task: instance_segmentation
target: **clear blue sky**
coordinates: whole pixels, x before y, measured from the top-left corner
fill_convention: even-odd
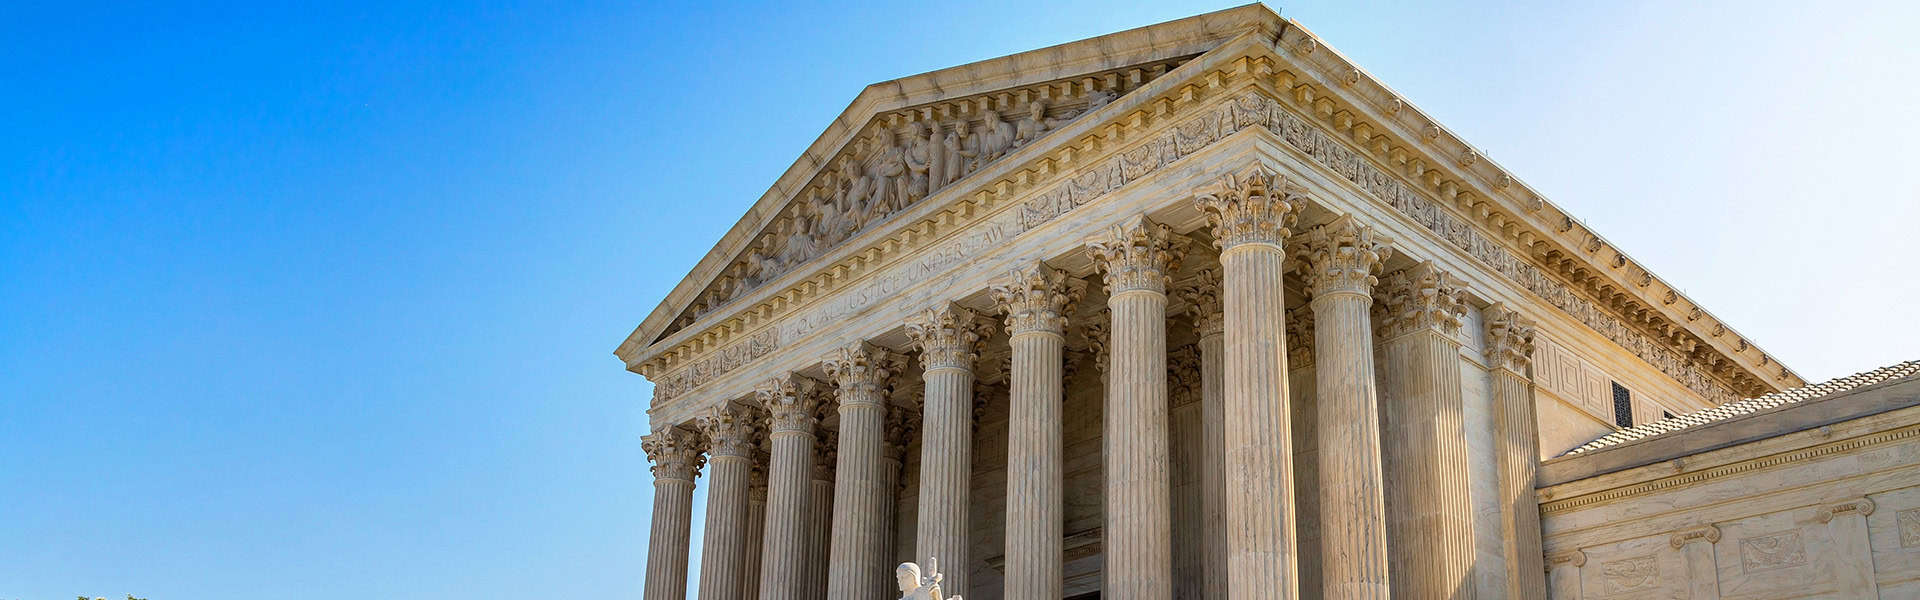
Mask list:
[[[865,84],[1222,8],[1226,3],[1132,7],[1099,2],[858,5],[828,9],[742,6],[371,3],[89,6],[33,2],[0,7],[0,600],[135,595],[158,599],[639,597],[652,486],[640,448],[648,384],[623,370],[610,351]],[[1920,356],[1916,279],[1920,54],[1908,31],[1918,14],[1898,4],[1594,2],[1572,7],[1314,2],[1283,9],[1813,380]]]

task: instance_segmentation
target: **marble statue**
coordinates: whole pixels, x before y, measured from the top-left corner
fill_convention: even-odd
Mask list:
[[[943,600],[940,584],[943,577],[937,570],[937,559],[930,559],[924,576],[918,564],[911,562],[901,563],[896,569],[896,580],[902,594],[899,600]],[[960,596],[955,596],[947,600],[962,600]]]
[[[977,138],[969,134],[969,123],[963,119],[954,123],[944,139],[942,144],[944,152],[943,158],[944,172],[941,182],[942,186],[950,184],[962,178],[970,169],[973,157],[979,155]]]
[[[983,111],[984,119],[982,130],[979,134],[980,144],[978,155],[974,157],[975,169],[1000,157],[1013,147],[1016,136],[1015,127],[1003,120],[997,111],[988,110]]]

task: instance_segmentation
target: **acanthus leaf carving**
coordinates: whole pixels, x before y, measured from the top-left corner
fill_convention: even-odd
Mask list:
[[[1381,287],[1381,305],[1385,313],[1380,334],[1384,337],[1391,338],[1416,332],[1432,330],[1450,338],[1457,335],[1463,323],[1466,307],[1464,300],[1465,291],[1452,275],[1436,268],[1430,260],[1387,275]]]

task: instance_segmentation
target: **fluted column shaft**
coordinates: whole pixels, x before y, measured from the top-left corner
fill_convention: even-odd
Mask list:
[[[705,460],[692,433],[670,427],[643,438],[643,448],[655,464],[652,468],[655,487],[644,592],[645,600],[684,600],[686,595],[692,497],[695,485],[694,480]]]
[[[937,563],[944,572],[943,593],[964,596],[971,564],[968,519],[971,487],[974,378],[973,367],[987,324],[970,310],[948,304],[929,309],[907,324],[907,333],[921,352],[924,385],[923,420],[915,558],[922,566]]]
[[[1465,308],[1457,282],[1427,262],[1389,275],[1381,286],[1383,347],[1382,434],[1392,587],[1405,598],[1473,598],[1472,574],[1474,558],[1473,506],[1470,491],[1458,334]]]
[[[711,408],[696,419],[709,442],[710,479],[699,589],[700,600],[740,600],[743,596],[744,572],[747,553],[748,515],[748,492],[755,433],[750,414],[739,407],[728,405]]]
[[[825,361],[826,371],[834,378],[839,398],[840,424],[834,502],[833,529],[829,562],[828,597],[835,600],[886,600],[883,584],[889,577],[885,516],[891,514],[892,487],[883,456],[886,413],[882,389],[893,368],[892,359],[886,351],[863,343],[839,350]]]
[[[1298,597],[1297,552],[1285,342],[1283,279],[1286,259],[1281,245],[1288,236],[1302,197],[1286,179],[1258,165],[1244,173],[1224,179],[1195,198],[1196,207],[1206,213],[1221,251],[1224,330],[1222,345],[1224,390],[1226,502],[1228,597],[1290,599]]]
[[[771,453],[767,476],[766,518],[758,597],[768,600],[789,600],[799,596],[806,584],[806,561],[818,559],[805,551],[812,532],[807,517],[811,496],[810,481],[814,468],[816,385],[813,380],[784,377],[767,383],[758,390],[758,397],[771,415],[770,439]]]
[[[1136,216],[1117,225],[1088,245],[1109,289],[1110,334],[1103,438],[1105,465],[1105,522],[1103,545],[1105,564],[1103,594],[1144,600],[1167,599],[1172,597],[1171,498],[1166,331],[1166,284],[1188,242],[1167,227]]]
[[[1387,600],[1390,594],[1378,411],[1370,306],[1375,274],[1389,251],[1371,230],[1348,215],[1304,234],[1303,274],[1310,292],[1315,324],[1316,397],[1322,537],[1321,542],[1324,597],[1331,600],[1367,599]]]
[[[1007,282],[993,287],[995,299],[1007,316],[1011,350],[1005,549],[1005,599],[1010,600],[1053,600],[1061,597],[1063,582],[1063,460],[1062,423],[1064,331],[1067,310],[1077,301],[1085,285],[1039,263],[1014,271]]]
[[[1543,560],[1543,538],[1535,486],[1539,452],[1538,427],[1532,383],[1527,374],[1531,359],[1535,329],[1531,322],[1504,306],[1496,305],[1485,310],[1487,357],[1492,370],[1495,451],[1500,470],[1499,488],[1505,560],[1508,567],[1508,587],[1516,597],[1543,597],[1547,594]]]
[[[832,442],[833,431],[817,432],[818,446],[815,453],[815,463],[810,485],[811,491],[807,520],[810,538],[805,553],[806,584],[798,597],[802,600],[821,600],[826,597],[828,582],[828,568],[831,543],[833,498],[835,490],[833,470],[837,459]]]

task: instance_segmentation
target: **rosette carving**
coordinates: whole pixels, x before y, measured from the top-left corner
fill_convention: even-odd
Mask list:
[[[1305,203],[1304,189],[1264,165],[1256,164],[1239,173],[1226,175],[1217,183],[1203,188],[1194,199],[1196,207],[1206,215],[1216,242],[1223,250],[1243,244],[1254,243],[1280,245],[1291,235],[1299,211]]]
[[[971,310],[950,303],[926,310],[906,324],[906,332],[913,345],[920,351],[923,368],[929,371],[948,368],[952,369],[971,370],[992,328],[991,323]]]
[[[1297,254],[1309,296],[1315,298],[1332,293],[1351,293],[1370,296],[1383,262],[1392,255],[1391,240],[1368,225],[1361,223],[1350,214],[1341,216],[1326,224],[1314,228],[1302,234],[1302,243]]]
[[[769,380],[756,389],[756,399],[770,414],[770,430],[775,433],[786,432],[810,433],[817,422],[817,409],[820,402],[820,384],[812,379],[793,376],[783,376]]]
[[[1464,292],[1456,278],[1435,266],[1429,261],[1387,275],[1381,285],[1381,304],[1383,308],[1381,336],[1390,338],[1411,333],[1431,330],[1451,338],[1460,331],[1466,311]]]
[[[900,361],[898,355],[887,349],[862,341],[848,346],[836,349],[823,359],[823,368],[838,389],[840,404],[867,403],[877,404],[884,401],[884,392],[893,373],[898,370]]]
[[[1007,279],[989,289],[1000,310],[1006,314],[1010,334],[1041,332],[1063,335],[1068,319],[1069,310],[1083,296],[1086,283],[1037,261],[1030,265],[1014,269]]]
[[[1197,272],[1197,282],[1179,290],[1180,297],[1192,307],[1189,316],[1198,337],[1224,334],[1224,308],[1221,293],[1221,273],[1215,269],[1202,269]]]
[[[729,403],[718,406],[710,407],[695,417],[696,424],[709,443],[709,455],[715,457],[725,456],[751,458],[757,450],[756,437],[758,427],[756,414],[746,407]]]
[[[1107,232],[1086,245],[1098,268],[1105,274],[1105,284],[1110,294],[1119,294],[1136,291],[1146,291],[1164,294],[1172,272],[1176,270],[1191,240],[1174,232],[1169,226],[1153,222],[1139,214],[1110,227]]]
[[[1534,350],[1534,338],[1536,331],[1534,323],[1502,304],[1495,304],[1484,311],[1486,327],[1486,357],[1492,367],[1506,369],[1525,376]]]
[[[642,449],[653,463],[651,470],[656,479],[670,479],[692,481],[706,462],[696,434],[677,427],[670,426],[642,437]]]

